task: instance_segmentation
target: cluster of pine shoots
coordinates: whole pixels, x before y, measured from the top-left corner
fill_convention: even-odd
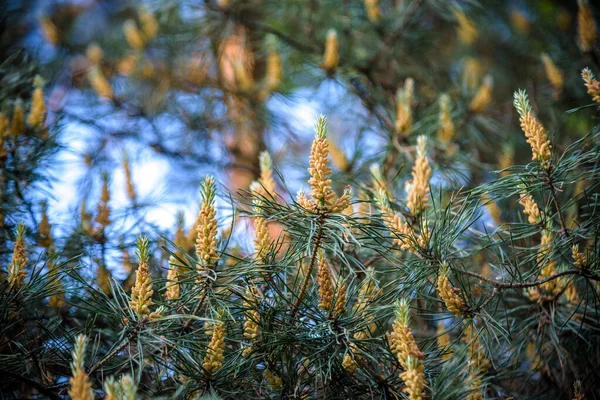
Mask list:
[[[432,166],[429,159],[427,137],[418,136],[411,180],[405,183],[405,195],[397,198],[390,183],[377,180],[361,188],[357,197],[348,185],[339,196],[332,188],[326,118],[319,117],[309,159],[310,193],[300,192],[289,202],[278,191],[270,154],[261,153],[261,175],[236,206],[253,225],[255,253],[246,256],[239,248],[227,249],[229,231],[220,230],[216,205],[217,187],[214,177],[206,176],[201,187],[202,204],[192,232],[186,235],[181,224],[170,247],[169,269],[164,277],[152,276],[149,266],[152,249],[147,237],[137,238],[138,265],[133,284],[127,291],[115,281],[98,274],[99,295],[109,311],[99,311],[115,321],[114,328],[121,330],[120,339],[104,354],[92,353],[96,363],[85,365],[86,345],[104,333],[86,325],[74,342],[68,392],[72,399],[135,398],[144,370],[156,369],[156,380],[172,382],[175,392],[194,397],[213,391],[225,397],[244,390],[258,397],[272,395],[305,398],[338,397],[378,389],[396,398],[425,399],[456,391],[455,398],[480,399],[503,394],[501,371],[509,367],[503,359],[521,345],[497,338],[497,345],[486,334],[486,327],[503,306],[497,300],[506,292],[512,292],[502,313],[511,314],[511,302],[519,301],[546,311],[549,304],[566,309],[572,320],[589,326],[584,310],[583,284],[591,282],[593,290],[598,291],[597,257],[592,255],[594,238],[593,225],[567,220],[558,190],[557,173],[569,175],[574,167],[568,155],[555,155],[546,130],[535,115],[524,91],[517,91],[513,100],[533,156],[526,173],[520,167],[470,194],[448,198],[443,206],[434,202],[431,191]],[[476,229],[475,222],[481,218],[481,205],[494,209],[494,196],[513,197],[516,192],[527,221],[517,223],[534,243],[527,251],[511,254],[522,258],[495,265],[496,270],[476,273],[460,264],[483,248],[467,250],[463,242],[468,236],[476,248],[478,239],[491,237]],[[30,279],[23,223],[16,228],[14,252],[3,287],[16,297],[31,290],[39,271],[32,266]],[[48,306],[59,310],[71,296],[56,265],[47,264],[54,287]],[[94,228],[87,227],[91,235],[99,235],[110,224],[109,193],[105,184]],[[100,379],[91,377],[119,358],[131,365],[132,374],[101,374],[103,387],[95,386]],[[600,100],[600,84],[587,68],[582,75],[593,100]],[[526,344],[531,369],[545,368],[534,342]],[[47,217],[43,218],[45,237],[39,244],[53,253]],[[571,246],[570,261],[560,263],[556,246]],[[577,167],[598,156],[597,142],[591,154],[578,154]],[[20,110],[16,109],[10,132],[18,135]],[[574,381],[575,398],[583,398],[578,383]],[[535,197],[548,199],[546,209],[541,208]],[[578,179],[598,179],[597,170],[591,173]],[[499,226],[496,234],[506,237]],[[522,269],[517,276],[510,269]]]

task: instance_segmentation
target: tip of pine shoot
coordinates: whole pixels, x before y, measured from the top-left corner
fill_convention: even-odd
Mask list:
[[[514,92],[514,99],[513,104],[518,113],[520,117],[524,117],[528,112],[531,112],[531,107],[528,98],[527,93],[524,89],[520,89]]]
[[[399,298],[394,304],[394,312],[398,320],[402,326],[408,326],[410,321],[409,306],[409,298]]]
[[[379,207],[381,208],[385,208],[389,207],[389,199],[388,199],[386,191],[380,187],[375,194],[375,200]]]
[[[403,103],[409,103],[412,99],[414,92],[414,79],[412,78],[407,78],[404,83],[403,87],[398,88],[396,95],[397,99],[398,102]]]
[[[84,362],[85,348],[87,344],[87,337],[83,334],[81,334],[76,337],[75,341],[75,345],[72,354],[73,359],[71,366],[73,373],[78,370],[83,370],[84,366]]]
[[[261,171],[265,171],[271,169],[272,167],[272,160],[271,156],[269,152],[265,150],[266,151],[262,151],[259,155],[259,166]]]
[[[45,81],[44,80],[40,75],[36,75],[34,78],[33,82],[33,86],[37,88],[40,87],[40,88],[44,86]]]
[[[184,224],[185,218],[185,214],[183,210],[178,210],[176,216],[177,225],[179,226],[183,226]]]
[[[215,183],[215,177],[211,175],[206,175],[201,185],[201,189],[200,190],[203,203],[212,203],[214,200],[216,190]]]
[[[440,108],[448,108],[450,105],[450,100],[451,102],[450,96],[446,93],[442,93],[444,94],[441,94],[438,101],[439,101],[439,104]]]
[[[585,82],[587,83],[594,79],[594,75],[589,67],[587,67],[582,70],[581,75],[584,81]]]
[[[439,272],[440,276],[447,276],[448,272],[448,266],[446,262],[442,263],[441,267]]]
[[[317,119],[315,126],[315,138],[318,139],[325,139],[327,134],[327,120],[326,118],[322,113]]]
[[[103,183],[104,184],[108,184],[110,180],[110,175],[108,171],[102,171],[101,175],[101,179]]]
[[[144,236],[140,234],[137,239],[136,246],[137,246],[137,250],[136,252],[140,263],[147,262],[148,262],[149,258],[149,241],[147,236]]]
[[[419,135],[417,139],[417,157],[422,158],[426,156],[427,144],[427,137],[423,135]]]
[[[278,40],[277,36],[276,36],[272,34],[267,34],[265,39],[266,47],[271,51],[276,51],[277,49],[278,44],[279,40]]]
[[[16,229],[16,236],[17,240],[22,240],[26,232],[26,226],[23,221],[22,221],[18,223]]]

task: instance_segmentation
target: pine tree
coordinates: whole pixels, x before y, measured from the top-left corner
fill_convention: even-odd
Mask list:
[[[598,347],[600,136],[598,121],[600,90],[596,30],[597,10],[585,0],[569,7],[557,2],[519,4],[388,0],[293,2],[219,0],[193,5],[181,2],[137,3],[124,9],[107,5],[102,33],[90,31],[88,44],[78,34],[101,6],[58,5],[36,12],[36,33],[54,55],[38,60],[16,48],[27,43],[16,28],[31,21],[24,9],[14,8],[11,28],[3,34],[0,97],[1,274],[0,285],[0,387],[6,398],[323,398],[474,399],[497,398],[593,398],[597,395]],[[139,189],[149,180],[137,171],[141,151],[170,161],[176,192],[193,185],[201,191],[192,224],[180,213],[173,231],[150,221],[159,203]],[[51,205],[63,197],[51,185],[60,155],[73,149],[63,136],[73,123],[93,131],[81,154],[83,170],[76,217],[59,220]],[[335,87],[345,94],[313,122],[314,134],[305,150],[291,114],[282,116],[273,108],[302,90]],[[66,87],[60,69],[71,72],[74,100],[58,101]],[[199,178],[208,165],[215,174]],[[335,138],[342,128],[352,133]]]

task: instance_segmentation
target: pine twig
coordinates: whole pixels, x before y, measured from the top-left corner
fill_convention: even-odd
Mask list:
[[[194,316],[198,313],[204,302],[207,296],[208,290],[211,280],[207,279],[204,284],[202,289],[203,293],[192,312],[193,317]],[[188,329],[191,324],[193,320],[192,318],[189,318],[185,323],[182,328],[182,332]]]
[[[475,277],[490,284],[498,289],[507,289],[528,288],[538,286],[566,275],[576,275],[585,277],[596,281],[600,281],[600,275],[590,273],[589,271],[578,269],[569,269],[552,275],[546,278],[532,282],[511,283],[507,282],[497,282],[478,273],[464,270],[460,272],[470,276]]]
[[[145,318],[139,321],[138,321],[136,325],[122,344],[112,351],[101,360],[94,365],[88,370],[88,374],[91,375],[103,365],[112,359],[120,353],[130,342],[136,338],[140,330],[146,325],[147,321],[147,317],[143,317]]]
[[[562,211],[558,202],[558,200],[555,186],[550,175],[550,170],[546,171],[547,177],[547,182],[549,186],[552,199],[554,205],[557,211],[562,230],[562,232],[565,237],[569,237],[569,233],[563,216]]]
[[[318,251],[320,246],[323,234],[323,230],[322,226],[324,217],[323,213],[319,218],[318,223],[318,229],[313,250],[310,261],[309,266],[304,277],[300,291],[291,313],[291,317],[294,318],[298,311],[306,294],[311,275],[315,265]]]

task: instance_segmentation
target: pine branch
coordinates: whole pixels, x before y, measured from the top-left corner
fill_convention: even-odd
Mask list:
[[[204,282],[202,289],[201,289],[203,293],[199,300],[198,301],[191,315],[195,316],[199,311],[204,303],[204,302],[207,297],[211,282],[214,280],[208,279]],[[189,327],[193,321],[193,318],[189,318],[185,323],[182,328],[182,331],[186,331]]]
[[[481,274],[475,272],[463,270],[458,272],[477,278],[490,284],[498,289],[508,289],[527,288],[534,287],[567,275],[576,275],[584,277],[591,280],[600,281],[600,275],[591,273],[589,271],[578,269],[569,269],[552,275],[546,278],[532,282],[511,283],[505,282],[498,282],[486,277]]]
[[[120,345],[91,367],[88,370],[88,374],[92,374],[106,363],[112,359],[120,353],[131,341],[136,339],[139,332],[147,325],[148,321],[147,315],[142,320],[138,321],[132,331],[128,335],[121,345]]]
[[[323,225],[325,214],[321,214],[317,221],[318,226],[313,249],[309,265],[302,283],[301,288],[293,309],[292,308],[291,317],[293,318],[295,317],[299,309],[306,294],[307,290],[316,261],[323,236]]]
[[[555,186],[551,176],[551,165],[546,172],[546,181],[548,184],[550,191],[553,203],[557,211],[562,230],[562,232],[565,237],[570,237],[569,232],[567,227],[565,221],[561,208],[558,202],[558,198]]]

